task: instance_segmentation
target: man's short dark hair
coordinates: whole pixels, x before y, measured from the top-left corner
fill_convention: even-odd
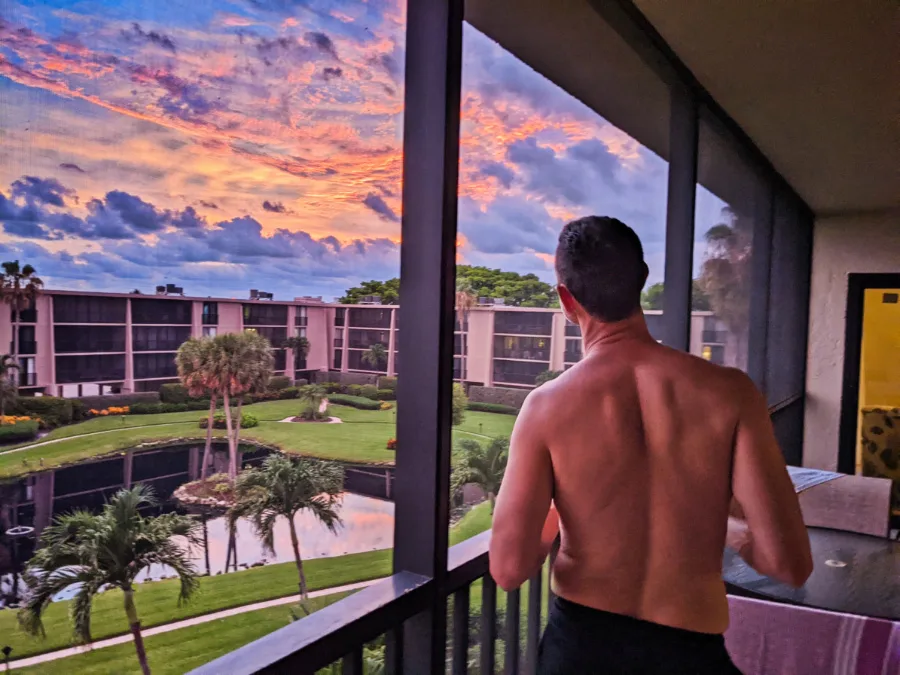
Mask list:
[[[635,231],[617,219],[609,217],[589,216],[568,223],[561,232],[556,253],[556,269],[559,282],[566,286],[576,300],[594,317],[605,322],[616,322],[627,318],[639,309],[641,293],[647,274],[641,242]]]

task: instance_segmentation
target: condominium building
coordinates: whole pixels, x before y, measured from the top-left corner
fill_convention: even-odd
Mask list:
[[[329,304],[308,297],[284,302],[259,298],[257,293],[246,299],[187,297],[170,294],[150,295],[48,290],[19,317],[20,388],[25,392],[71,397],[105,393],[157,391],[161,384],[176,381],[175,352],[186,339],[254,328],[274,345],[275,373],[299,379],[317,370],[395,375],[401,371],[398,349],[399,306],[365,304],[353,305]],[[560,309],[528,308],[486,304],[469,310],[462,326],[456,324],[454,378],[488,386],[533,387],[537,375],[548,370],[564,370],[582,358],[580,329],[567,322]],[[691,322],[691,352],[717,362],[724,362],[728,331],[710,312],[693,312]],[[293,336],[307,337],[311,348],[305,358],[283,347],[286,338]],[[645,311],[650,333],[660,340],[662,311]],[[0,323],[0,344],[11,344],[15,314],[9,313],[10,321]]]

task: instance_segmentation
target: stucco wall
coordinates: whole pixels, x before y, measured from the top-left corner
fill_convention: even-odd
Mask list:
[[[900,212],[878,216],[845,216],[816,219],[814,235],[806,393],[806,402],[803,461],[805,466],[833,470],[837,467],[839,423],[842,387],[845,322],[848,273],[900,273]]]

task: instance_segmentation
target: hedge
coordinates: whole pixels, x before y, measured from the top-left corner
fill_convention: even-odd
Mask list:
[[[247,428],[252,428],[258,426],[259,422],[257,417],[248,413],[243,413],[241,417],[241,425],[242,429]],[[213,429],[227,429],[227,421],[224,413],[219,413],[214,416]],[[199,420],[199,427],[205,430],[208,426],[208,416]],[[236,415],[232,415],[232,424],[236,422]]]
[[[392,389],[377,389],[377,399],[381,401],[392,401],[396,400],[396,391]]]
[[[210,402],[194,401],[187,403],[139,403],[130,407],[130,413],[138,415],[145,414],[155,414],[177,412],[186,412],[190,410],[207,410]]]
[[[514,407],[501,404],[486,403],[470,401],[467,406],[468,410],[485,412],[502,414],[517,415],[519,411]]]
[[[287,376],[274,376],[269,379],[267,387],[269,390],[278,391],[285,389],[292,385],[291,378]]]
[[[360,389],[360,395],[365,398],[373,400],[378,400],[378,388],[373,385],[363,385]]]
[[[43,428],[54,428],[71,423],[73,419],[73,405],[70,399],[47,396],[38,397],[19,397],[16,406],[19,414],[40,418]]]
[[[131,406],[138,403],[156,403],[160,402],[160,395],[156,392],[137,392],[135,393],[112,394],[92,396],[83,396],[73,400],[73,403],[78,402],[82,403],[87,410],[94,409],[101,410],[111,407],[120,407]]]
[[[187,388],[183,385],[176,383],[168,383],[160,386],[159,393],[159,398],[162,403],[175,404],[187,403],[189,396]]]
[[[37,436],[39,425],[36,420],[18,422],[14,424],[0,425],[0,444],[20,442],[31,440]]]
[[[364,410],[380,410],[381,405],[379,401],[375,401],[367,398],[356,396],[340,394],[328,395],[328,401],[332,404],[343,405]]]
[[[528,390],[499,387],[490,387],[474,385],[469,387],[468,394],[469,400],[473,402],[503,405],[520,409],[524,403],[525,399],[530,392]]]
[[[382,376],[378,378],[377,385],[379,389],[388,389],[396,392],[398,382],[397,377]]]

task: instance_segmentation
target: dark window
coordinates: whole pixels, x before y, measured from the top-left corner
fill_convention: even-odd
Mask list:
[[[190,337],[191,330],[190,326],[136,326],[132,328],[133,334],[133,351],[175,351]]]
[[[368,352],[364,351],[360,351],[352,350],[348,352],[348,368],[351,370],[377,371],[386,372],[387,366],[387,354],[376,367],[368,362],[363,360],[364,355]]]
[[[94,296],[68,296],[54,295],[53,300],[53,314],[55,323],[126,323],[126,299]]]
[[[342,370],[342,350],[337,348],[334,352],[333,368],[336,370]]]
[[[457,357],[458,358],[454,358],[453,378],[456,380],[460,380],[463,379],[462,364],[462,359]]]
[[[34,326],[20,326],[18,340],[18,354],[23,355],[32,355],[36,353],[36,335]],[[15,351],[11,340],[10,349],[10,354]]]
[[[348,337],[350,348],[356,348],[367,349],[376,344],[380,344],[387,348],[389,341],[389,331],[369,330],[363,330],[350,328]]]
[[[580,326],[567,321],[565,329],[565,337],[582,337]]]
[[[537,376],[548,369],[546,363],[534,362],[495,360],[493,364],[494,376],[495,383],[507,383],[529,385],[534,385]]]
[[[134,375],[135,379],[144,379],[168,377],[173,377],[177,375],[177,370],[174,353],[161,353],[157,354],[134,354]]]
[[[392,309],[380,308],[366,308],[354,307],[350,312],[350,327],[375,328],[390,328],[391,313]]]
[[[190,454],[188,450],[171,450],[167,451],[142,454],[136,453],[133,460],[132,477],[133,481],[144,481],[163,476],[188,472]]]
[[[132,324],[192,324],[192,303],[188,301],[155,299],[132,299],[131,303],[132,319]]]
[[[255,329],[258,333],[267,339],[273,347],[280,347],[287,338],[287,327],[260,327]]]
[[[469,324],[467,316],[461,327],[458,316],[456,316],[454,322],[454,332],[464,332],[468,331]]]
[[[345,323],[346,313],[346,308],[337,308],[335,314],[335,321],[334,325],[343,327]]]
[[[295,358],[295,362],[294,366],[296,371],[306,370],[307,366],[307,358],[297,355]]]
[[[280,349],[282,350],[275,350],[273,353],[274,360],[273,371],[284,371],[286,367],[286,350]]]
[[[88,354],[75,356],[57,356],[55,360],[56,366],[56,382],[62,384],[84,382],[113,381],[123,380],[125,376],[125,354],[112,355],[104,354]]]
[[[724,365],[725,359],[725,347],[721,345],[703,345],[701,353],[702,357],[713,363],[720,365]]]
[[[508,359],[522,359],[549,362],[550,358],[550,338],[544,338],[498,336],[494,337],[494,357]]]
[[[19,323],[37,323],[37,312],[34,300],[30,299],[27,303],[27,306],[19,312]],[[11,306],[10,311],[10,318],[11,322],[16,322],[16,311]]]
[[[218,302],[204,302],[202,309],[202,323],[205,325],[218,325]]]
[[[581,360],[583,354],[582,347],[582,343],[580,339],[567,339],[565,347],[564,362],[567,363],[575,363]]]
[[[304,327],[308,325],[308,308],[304,306],[296,307],[295,321],[295,325],[298,326]]]
[[[463,355],[463,345],[464,339],[463,341],[464,336],[461,334],[456,334],[454,337],[454,355]]]
[[[60,353],[121,352],[125,352],[125,326],[94,326],[86,325],[76,326],[56,325],[54,329],[55,352]]]
[[[256,303],[258,304],[243,304],[243,317],[245,326],[259,326],[263,325],[274,326],[287,326],[287,306],[283,305]]]
[[[499,311],[495,313],[495,323],[494,330],[495,334],[551,335],[553,314],[549,312]]]

